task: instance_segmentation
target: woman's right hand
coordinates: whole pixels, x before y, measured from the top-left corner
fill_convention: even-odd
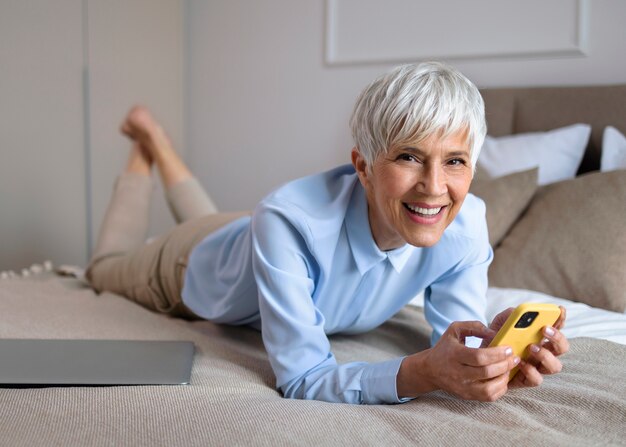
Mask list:
[[[513,356],[511,348],[504,346],[480,348],[470,348],[465,346],[465,337],[493,338],[495,332],[477,321],[464,321],[451,324],[434,347],[407,357],[402,362],[397,378],[397,392],[399,397],[413,397],[439,389],[449,392],[463,399],[485,401],[494,401],[504,395],[508,389],[509,372],[519,363],[519,357]]]

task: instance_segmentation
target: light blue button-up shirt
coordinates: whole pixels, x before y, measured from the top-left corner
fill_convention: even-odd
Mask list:
[[[440,241],[431,247],[421,248],[408,245],[384,253],[377,247],[370,230],[365,192],[352,166],[345,165],[324,173],[295,180],[276,190],[259,203],[252,217],[239,219],[205,238],[191,253],[182,294],[185,304],[200,316],[219,323],[248,324],[261,330],[264,343],[280,389],[286,397],[352,403],[400,403],[396,389],[396,377],[403,358],[377,363],[353,362],[339,365],[330,349],[327,334],[365,332],[377,327],[396,313],[420,292],[425,291],[425,316],[433,329],[431,342],[435,343],[452,321],[485,320],[487,270],[493,255],[488,240],[484,202],[469,194],[455,219],[445,231]]]

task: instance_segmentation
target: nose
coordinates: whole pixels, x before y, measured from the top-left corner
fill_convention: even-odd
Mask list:
[[[437,163],[430,163],[425,165],[422,171],[422,175],[418,182],[417,187],[418,191],[424,194],[432,196],[441,196],[447,192],[446,174],[442,166]]]

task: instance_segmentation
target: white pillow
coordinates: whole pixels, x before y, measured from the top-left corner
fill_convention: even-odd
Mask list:
[[[626,137],[617,129],[611,126],[608,126],[604,129],[602,143],[601,170],[603,172],[621,169],[626,169]]]
[[[478,166],[491,177],[498,177],[538,167],[538,184],[542,185],[575,177],[587,146],[591,131],[591,126],[587,124],[576,124],[545,132],[538,132],[518,134],[501,137],[486,136],[478,161]]]

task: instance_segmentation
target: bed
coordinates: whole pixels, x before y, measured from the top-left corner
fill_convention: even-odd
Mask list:
[[[0,283],[0,338],[191,340],[197,348],[189,386],[0,388],[0,444],[15,446],[54,445],[435,445],[626,445],[626,209],[625,171],[600,172],[603,130],[610,124],[623,134],[626,130],[626,86],[484,90],[490,133],[496,146],[510,136],[554,129],[577,123],[590,124],[590,136],[576,177],[536,186],[540,173],[532,168],[497,177],[480,171],[473,189],[495,213],[488,216],[495,254],[488,295],[488,317],[522,301],[549,301],[566,306],[569,316],[566,330],[572,349],[563,359],[564,369],[560,375],[547,377],[541,387],[511,391],[495,403],[465,402],[440,391],[401,405],[360,406],[284,399],[274,388],[274,378],[258,332],[252,329],[216,325],[206,321],[188,321],[157,315],[111,293],[96,294],[78,278],[59,276],[51,266],[33,268],[27,276],[3,274]],[[331,336],[332,349],[340,362],[353,360],[380,361],[427,348],[430,332],[419,298],[379,328],[362,335]],[[580,207],[594,206],[601,202],[601,210],[592,210],[595,220],[580,218]],[[608,219],[598,219],[608,209]],[[562,227],[574,220],[574,228]]]

